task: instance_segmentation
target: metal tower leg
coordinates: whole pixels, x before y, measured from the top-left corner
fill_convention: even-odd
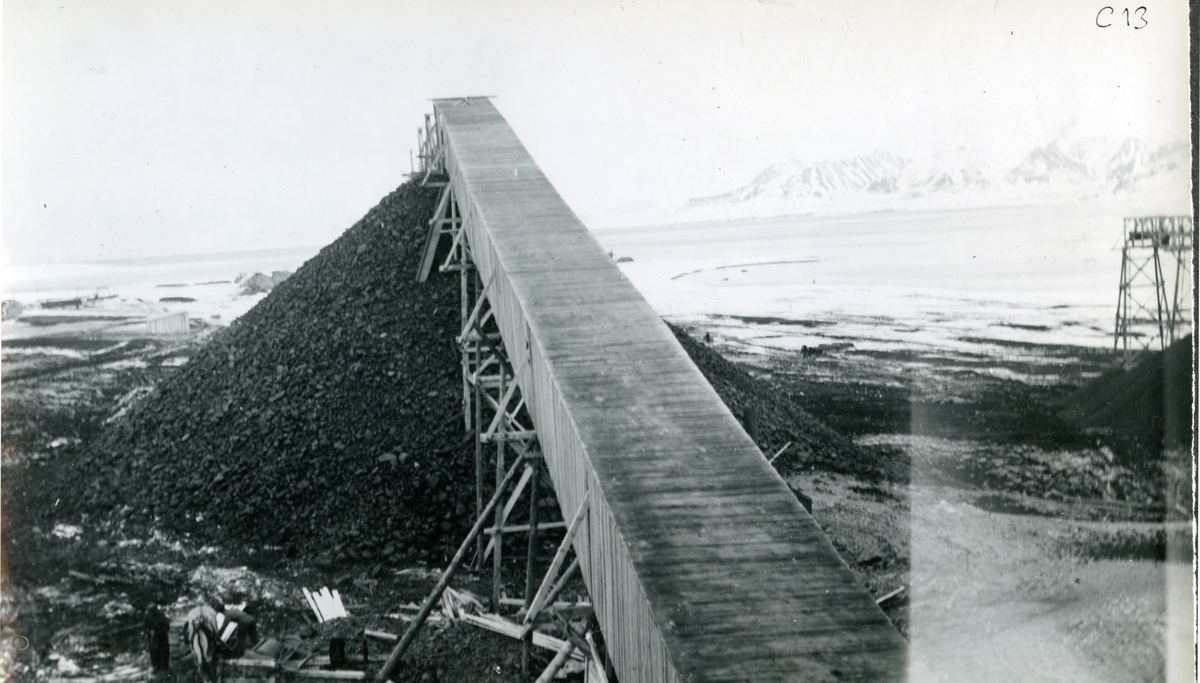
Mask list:
[[[1165,351],[1180,335],[1181,328],[1190,330],[1192,313],[1181,304],[1180,294],[1185,276],[1184,262],[1191,258],[1193,242],[1191,217],[1186,216],[1153,216],[1125,219],[1118,303],[1114,328],[1114,354],[1125,368],[1130,368],[1144,351]],[[1175,260],[1173,270],[1164,261]]]

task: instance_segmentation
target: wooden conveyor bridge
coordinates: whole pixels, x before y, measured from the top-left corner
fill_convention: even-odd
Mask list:
[[[564,520],[552,525],[568,531],[540,585],[531,574],[516,622],[525,634],[577,566],[587,587],[605,654],[600,655],[592,632],[563,647],[565,658],[575,646],[610,666],[588,666],[589,680],[613,676],[622,683],[693,681],[894,681],[905,677],[907,645],[681,347],[675,337],[556,192],[489,99],[436,99],[421,140],[421,177],[444,187],[419,280],[435,267],[462,272],[464,420],[476,433],[479,476],[495,448],[496,494],[485,507],[479,480],[478,521],[440,586],[474,546],[477,558],[490,557],[497,569],[496,610],[503,601],[499,588],[501,543],[483,543],[483,535],[538,534],[537,483],[546,469]],[[528,525],[505,525],[523,487],[532,499]],[[403,655],[404,641],[378,678],[384,681]],[[530,571],[536,544],[530,540]]]

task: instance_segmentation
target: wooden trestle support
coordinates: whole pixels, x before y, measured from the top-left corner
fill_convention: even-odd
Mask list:
[[[542,521],[540,517],[540,492],[554,485],[545,472],[537,435],[516,379],[527,370],[529,355],[527,347],[514,355],[505,346],[487,297],[491,283],[482,282],[471,260],[471,251],[451,185],[437,181],[441,152],[436,144],[437,126],[427,117],[425,132],[419,129],[422,167],[417,174],[424,185],[442,187],[416,280],[421,283],[429,278],[446,237],[450,245],[437,271],[460,273],[460,332],[454,340],[461,353],[463,421],[466,430],[475,434],[475,525],[455,559],[474,545],[474,568],[481,571],[490,558],[492,569],[491,608],[497,618],[505,608],[518,607],[510,631],[522,639],[522,672],[528,674],[535,625],[552,619],[568,632],[560,649],[537,681],[549,680],[573,656],[584,660],[588,682],[612,681],[612,666],[601,653],[603,641],[594,620],[583,609],[587,628],[577,633],[568,620],[580,622],[580,604],[557,608],[554,602],[580,567],[578,556],[568,563],[574,538],[589,513],[586,498],[571,520]],[[523,599],[506,598],[503,570],[503,541],[505,534],[525,534],[527,545]],[[461,564],[452,561],[418,615],[375,680],[382,683],[394,672],[415,634]],[[565,534],[539,582],[537,573],[539,531],[565,529]],[[510,515],[527,492],[529,508],[527,524],[509,524]],[[495,487],[491,502],[484,502],[486,471],[494,465]]]
[[[492,615],[463,614],[463,620],[523,639],[527,658],[530,644],[558,650],[541,682],[572,658],[586,663],[587,680],[630,683],[738,683],[742,681],[903,681],[907,673],[907,644],[661,320],[558,194],[499,113],[486,98],[437,99],[420,135],[420,168],[411,177],[442,190],[416,279],[425,280],[434,269],[460,274],[463,422],[476,444],[476,521],[376,679],[386,682],[456,571],[473,556],[477,570],[492,562]],[[507,598],[504,583],[504,539],[523,534],[526,541],[524,596]],[[538,538],[557,525],[564,537],[544,572],[539,571]],[[575,606],[554,600],[576,574],[586,586],[588,601]],[[556,519],[541,519],[542,498],[548,487],[554,491]],[[563,629],[561,641],[533,629],[549,620]],[[521,520],[518,506],[528,497],[528,520]]]

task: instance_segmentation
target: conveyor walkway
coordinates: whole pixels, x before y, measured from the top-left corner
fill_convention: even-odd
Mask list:
[[[498,111],[485,98],[434,101],[439,150],[471,253],[507,348],[529,353],[517,377],[565,518],[571,520],[586,498],[589,512],[573,544],[620,682],[649,681],[867,681],[903,679],[906,667],[906,643],[851,572],[661,320],[556,192]]]

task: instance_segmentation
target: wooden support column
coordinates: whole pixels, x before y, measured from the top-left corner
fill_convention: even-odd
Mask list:
[[[500,611],[503,584],[502,570],[503,526],[504,526],[503,511],[498,507],[495,512],[495,524],[496,532],[491,539],[494,545],[493,558],[493,576],[492,609],[497,615]],[[499,487],[504,469],[504,457],[505,441],[502,434],[498,434],[496,441],[497,446],[496,455],[496,480]],[[505,373],[501,371],[499,382],[500,395],[503,396],[505,389]]]
[[[474,385],[474,402],[475,418],[474,422],[475,434],[475,459],[476,481],[476,513],[477,519],[482,513],[483,469],[483,443],[480,437],[480,425],[482,421],[482,410],[481,389],[477,381]],[[477,536],[476,541],[477,548],[476,561],[476,570],[482,569],[484,559],[483,552],[483,541],[482,536]]]
[[[529,526],[527,552],[526,580],[524,606],[527,611],[530,606],[534,595],[534,576],[537,547],[538,523],[538,496],[542,462],[539,458],[534,465],[534,472],[530,486],[529,496],[530,500]],[[532,631],[526,633],[522,646],[522,674],[529,675],[529,656],[532,645]]]
[[[473,365],[464,368],[469,373],[473,389],[474,409],[473,427],[475,434],[475,483],[476,517],[482,515],[483,477],[483,446],[481,438],[482,408],[482,390],[476,375],[481,372],[482,360],[480,344],[471,342],[468,338],[469,323],[485,295],[478,269],[464,275],[472,280],[475,297],[475,303],[463,324],[462,335],[458,340],[472,357]],[[477,536],[476,543],[475,570],[481,570],[484,562],[482,536]]]
[[[472,421],[473,413],[471,403],[471,388],[469,379],[471,375],[470,364],[470,356],[471,350],[469,346],[464,344],[461,348],[462,360],[463,405],[464,411],[464,430],[469,432],[473,429]],[[464,268],[460,272],[460,329],[466,326],[467,320],[471,309],[469,296],[470,292],[470,280],[474,279],[472,275],[473,269]]]

